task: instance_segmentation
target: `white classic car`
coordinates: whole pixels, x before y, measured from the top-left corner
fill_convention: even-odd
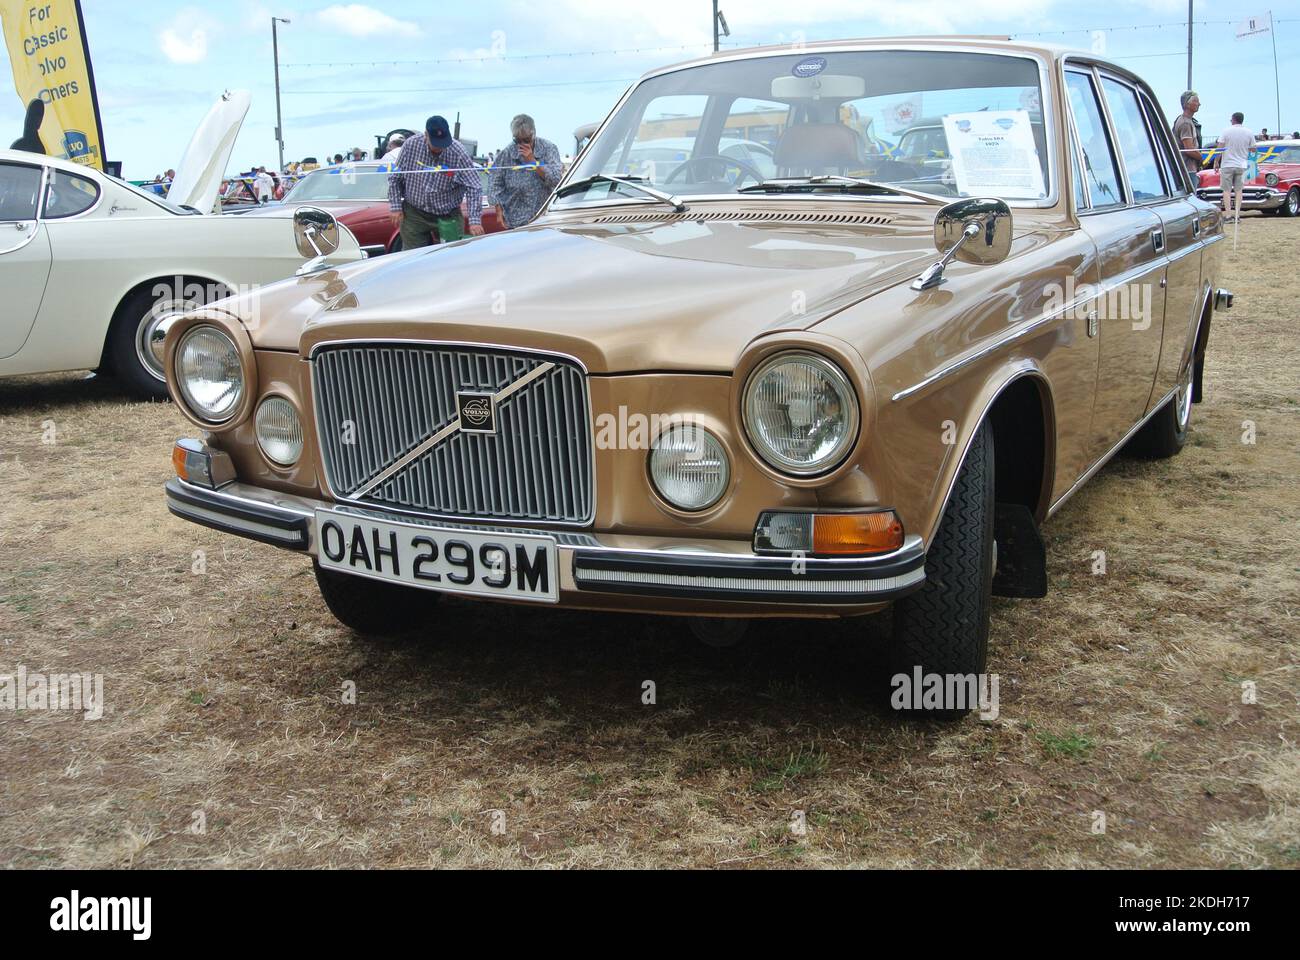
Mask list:
[[[134,394],[159,399],[167,396],[161,358],[161,344],[172,319],[198,305],[294,275],[308,257],[318,266],[362,259],[364,255],[352,234],[326,213],[313,209],[286,210],[257,218],[204,215],[84,166],[27,152],[0,150],[0,290],[5,291],[0,321],[0,376],[92,369],[113,373]]]

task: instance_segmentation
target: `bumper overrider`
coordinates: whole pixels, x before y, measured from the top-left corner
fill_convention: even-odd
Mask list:
[[[177,478],[166,483],[167,506],[173,515],[215,529],[319,558],[322,546],[317,513],[324,510],[379,523],[393,523],[450,534],[546,537],[555,540],[558,548],[558,598],[563,605],[670,610],[649,598],[669,598],[704,602],[716,608],[718,602],[824,608],[872,608],[916,591],[925,581],[924,552],[920,537],[907,536],[901,548],[884,555],[844,558],[766,556],[754,552],[750,543],[615,535],[536,529],[526,527],[434,520],[285,494],[233,481],[212,489]]]

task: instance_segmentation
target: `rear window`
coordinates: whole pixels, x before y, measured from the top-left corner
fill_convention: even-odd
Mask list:
[[[47,220],[71,217],[84,212],[94,205],[99,195],[99,188],[95,183],[87,178],[61,171],[55,171],[51,178],[45,205],[44,216]]]

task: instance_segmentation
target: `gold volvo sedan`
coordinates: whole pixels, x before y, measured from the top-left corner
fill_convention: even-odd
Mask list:
[[[1232,295],[1216,287],[1220,213],[1196,197],[1150,88],[1131,72],[1087,54],[999,40],[911,39],[832,42],[729,53],[653,71],[628,89],[535,219],[523,228],[308,274],[196,310],[171,326],[164,349],[171,396],[204,437],[178,441],[166,501],[176,516],[309,556],[326,605],[361,634],[435,629],[429,615],[441,595],[704,618],[848,617],[892,609],[892,656],[905,669],[972,676],[985,670],[991,595],[1041,598],[1047,590],[1041,525],[1120,448],[1167,458],[1181,449],[1201,386],[1211,317]],[[304,252],[327,253],[335,238],[327,218],[304,238]],[[923,115],[927,134],[924,155],[896,147]]]

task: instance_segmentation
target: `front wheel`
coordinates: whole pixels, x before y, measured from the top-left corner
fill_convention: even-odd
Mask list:
[[[165,375],[163,346],[168,330],[180,316],[203,305],[208,298],[203,295],[204,285],[194,283],[193,288],[175,289],[173,284],[165,282],[139,291],[125,300],[119,308],[109,332],[108,355],[113,373],[131,393],[144,399],[155,400],[166,399],[168,395]]]
[[[378,581],[327,570],[314,562],[314,572],[322,598],[336,619],[359,634],[378,636],[398,636],[422,630],[433,630],[433,618],[436,614],[439,595],[435,592]]]
[[[890,695],[893,708],[920,718],[957,719],[978,705],[969,698],[937,705],[924,700],[913,679],[918,675],[927,679],[938,674],[944,690],[957,689],[968,693],[982,687],[982,675],[986,669],[992,583],[995,561],[994,524],[994,439],[989,424],[981,424],[963,463],[925,561],[926,581],[920,590],[894,603]],[[899,697],[905,683],[910,696]]]
[[[1300,216],[1300,187],[1292,187],[1288,192],[1285,202],[1281,209],[1285,212],[1285,216],[1292,217]]]

